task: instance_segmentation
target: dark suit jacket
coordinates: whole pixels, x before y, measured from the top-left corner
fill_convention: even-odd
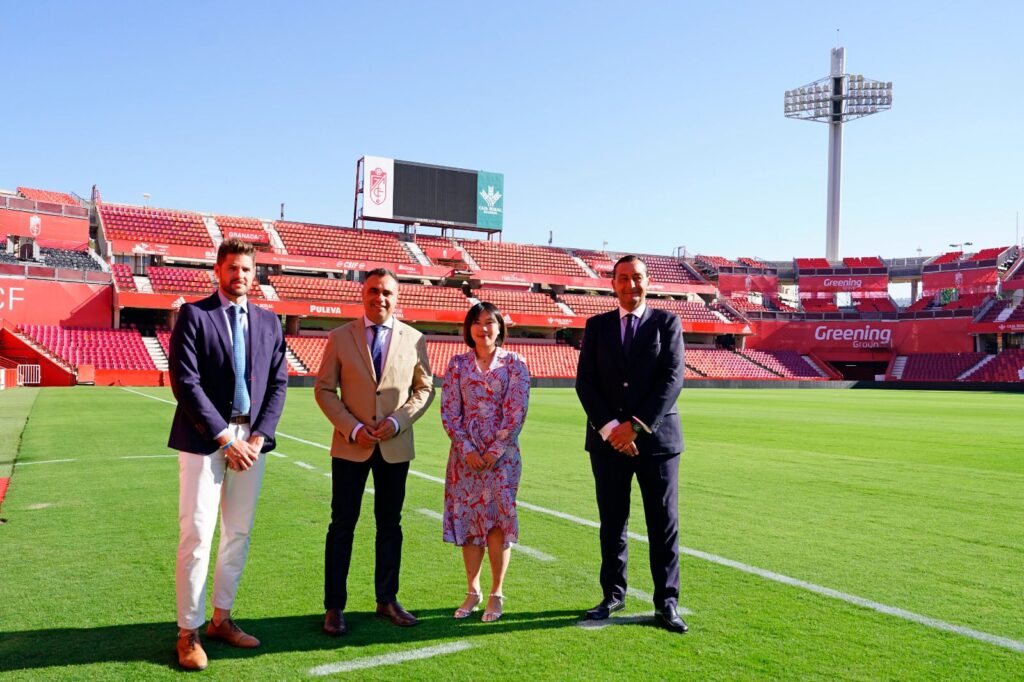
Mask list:
[[[182,306],[170,339],[169,369],[172,389],[178,403],[172,424],[168,445],[173,449],[200,454],[213,453],[219,447],[214,437],[226,427],[232,411],[235,378],[232,359],[232,350],[226,317],[220,310],[221,298],[215,293],[210,297]],[[248,306],[247,365],[249,369],[251,433],[265,437],[263,453],[274,449],[276,427],[283,411],[288,377],[284,338],[278,316],[259,307],[250,299]]]
[[[587,416],[586,449],[591,452],[616,452],[607,442],[603,441],[598,430],[612,420],[628,421],[635,416],[650,428],[653,433],[639,432],[636,443],[641,455],[678,454],[684,450],[683,434],[676,404],[683,385],[684,365],[684,351],[681,325],[676,315],[648,306],[636,329],[629,357],[623,352],[619,309],[591,317],[586,324],[576,377],[576,390]]]

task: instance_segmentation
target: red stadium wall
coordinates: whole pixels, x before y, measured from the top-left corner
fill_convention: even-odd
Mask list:
[[[895,321],[751,321],[753,335],[747,338],[746,347],[766,351],[787,350],[816,355],[826,360],[847,361],[883,361],[895,354],[970,352],[974,350],[972,337],[967,333],[971,318]]]
[[[8,320],[0,320],[0,355],[21,364],[36,364],[40,365],[41,385],[46,386],[70,386],[75,384],[74,376],[48,358],[40,354],[16,336],[12,330],[12,326]]]
[[[995,291],[998,279],[998,272],[996,267],[937,272],[925,272],[922,276],[922,290],[924,296],[930,296],[944,289],[956,289],[963,293],[985,293]]]
[[[111,328],[113,318],[113,286],[21,278],[0,278],[0,317],[12,324],[54,324],[69,327],[90,327]]]
[[[27,211],[0,209],[0,235],[15,235],[36,238],[41,246],[77,250],[86,250],[89,242],[89,224],[87,219],[52,215]]]

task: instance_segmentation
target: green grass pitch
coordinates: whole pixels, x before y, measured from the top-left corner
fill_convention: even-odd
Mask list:
[[[350,579],[349,636],[334,640],[321,634],[323,543],[330,508],[329,454],[315,444],[329,443],[330,430],[307,389],[291,389],[281,426],[280,457],[270,458],[235,614],[240,624],[265,642],[261,650],[240,651],[212,642],[207,677],[222,679],[307,679],[316,667],[449,645],[449,653],[333,675],[363,679],[858,679],[1021,679],[1024,675],[1024,459],[1018,427],[1024,396],[988,393],[800,390],[684,390],[680,406],[688,446],[681,465],[682,598],[691,632],[683,637],[658,629],[643,618],[653,605],[634,595],[627,600],[630,621],[595,630],[578,627],[579,614],[599,600],[597,530],[535,508],[520,507],[521,542],[554,560],[514,551],[506,587],[506,617],[494,624],[450,619],[465,590],[459,551],[441,542],[439,520],[418,510],[441,512],[443,486],[426,477],[442,477],[448,450],[435,403],[416,428],[418,454],[408,486],[400,600],[424,622],[410,630],[374,620],[372,496],[366,495]],[[171,400],[168,389],[75,388],[0,392],[0,465],[17,458],[0,525],[0,679],[175,679],[173,566],[176,543],[177,467],[165,446],[172,406],[138,394]],[[597,520],[590,464],[583,450],[583,416],[572,390],[534,390],[522,444],[525,462],[519,501],[582,519]],[[723,564],[716,556],[917,615],[910,619]],[[631,540],[630,587],[651,593],[646,544]],[[631,532],[644,533],[639,493],[635,488]]]

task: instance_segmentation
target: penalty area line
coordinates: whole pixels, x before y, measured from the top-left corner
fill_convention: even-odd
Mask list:
[[[322,665],[309,669],[309,676],[321,676],[407,662],[460,652],[472,648],[472,644],[463,640],[454,642],[382,655],[359,658],[347,661]]]

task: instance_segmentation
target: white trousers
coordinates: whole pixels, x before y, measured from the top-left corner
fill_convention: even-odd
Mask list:
[[[214,579],[213,607],[227,610],[232,608],[247,555],[256,507],[267,457],[263,453],[248,471],[228,470],[225,456],[219,448],[214,454],[202,455],[179,451],[179,542],[176,566],[176,589],[177,623],[180,628],[195,629],[205,623],[205,594],[211,548],[219,509],[221,521],[221,532]],[[249,424],[229,424],[232,437],[242,439],[250,437]]]

